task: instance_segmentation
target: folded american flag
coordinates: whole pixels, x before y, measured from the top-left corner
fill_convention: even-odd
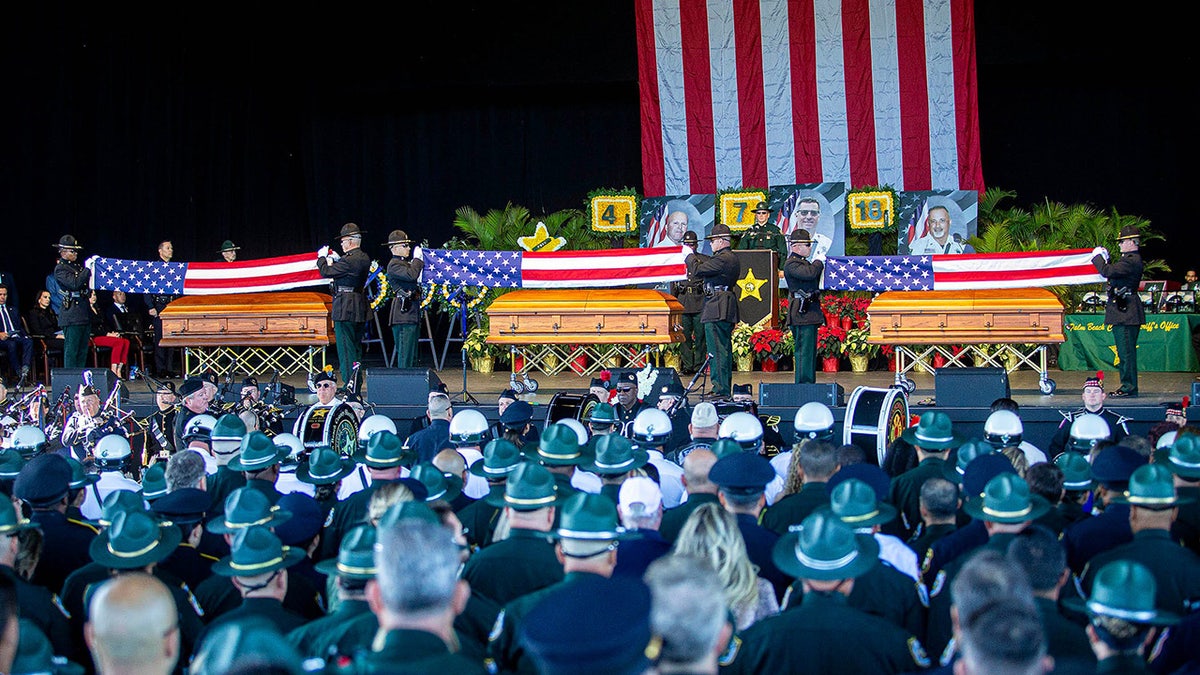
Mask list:
[[[680,280],[686,278],[685,253],[684,248],[676,246],[647,249],[619,249],[534,253],[509,251],[429,250],[424,251],[424,268],[421,282],[495,288],[551,288],[606,287]]]
[[[1016,288],[1097,283],[1104,280],[1091,264],[1092,249],[1079,250],[919,256],[830,257],[825,263],[824,289],[835,291],[862,290],[871,291],[901,290],[905,291]]]
[[[100,290],[120,290],[130,293],[185,295],[207,295],[258,292],[287,289],[328,283],[328,279],[322,278],[316,266],[317,256],[315,252],[294,255],[233,262],[192,263],[130,260],[100,257],[94,258],[93,273],[93,287]]]

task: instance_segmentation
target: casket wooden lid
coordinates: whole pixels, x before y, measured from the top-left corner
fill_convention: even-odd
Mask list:
[[[504,344],[563,343],[665,343],[682,341],[680,324],[683,307],[675,297],[659,291],[643,289],[532,289],[509,292],[500,296],[487,308],[490,328],[488,342]]]
[[[173,316],[202,314],[206,315],[223,314],[314,314],[327,313],[331,310],[332,298],[329,294],[313,292],[264,292],[257,293],[183,296],[172,301],[162,312],[163,319]]]
[[[1016,310],[1055,311],[1062,312],[1063,307],[1057,296],[1045,288],[1020,288],[1016,289],[990,289],[947,291],[890,291],[882,293],[874,299],[868,309],[868,313],[900,311],[911,312],[927,311],[932,312],[989,310],[994,311]]]

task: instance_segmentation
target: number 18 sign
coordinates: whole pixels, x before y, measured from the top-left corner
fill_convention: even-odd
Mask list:
[[[869,232],[887,230],[893,226],[896,210],[895,193],[891,191],[850,192],[847,197],[849,210],[849,223],[852,231]]]

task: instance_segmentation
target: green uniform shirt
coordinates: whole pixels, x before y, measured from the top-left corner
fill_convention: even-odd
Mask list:
[[[532,659],[525,651],[518,638],[518,630],[523,619],[542,599],[555,590],[565,588],[585,578],[598,576],[590,573],[573,572],[566,575],[561,582],[518,598],[508,603],[497,617],[489,638],[488,647],[489,667],[493,664],[500,672],[524,675],[537,675],[538,671]]]
[[[563,580],[562,566],[557,559],[553,545],[545,532],[513,527],[508,538],[479,551],[468,560],[462,572],[462,578],[481,594],[502,606],[514,599]]]
[[[337,608],[327,616],[311,621],[291,631],[286,637],[304,659],[312,657],[327,659],[335,653],[338,642],[351,627],[353,619],[365,614],[370,614],[368,603],[361,599],[344,599],[337,603]],[[365,644],[370,643],[369,637]]]
[[[383,645],[379,650],[360,654],[346,668],[333,668],[332,673],[388,673],[453,675],[487,673],[482,664],[473,661],[460,654],[450,652],[446,644],[437,635],[417,630],[392,630],[385,635]]]

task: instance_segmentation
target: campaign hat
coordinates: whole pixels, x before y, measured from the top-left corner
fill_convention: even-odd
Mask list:
[[[836,580],[860,577],[874,567],[878,563],[879,544],[871,534],[855,534],[853,529],[830,511],[822,509],[807,516],[797,530],[790,530],[777,541],[772,552],[772,560],[781,571],[798,579],[823,580]]]
[[[109,526],[103,529],[89,544],[89,554],[94,562],[111,569],[137,569],[163,560],[173,552],[182,540],[182,531],[170,521],[161,521],[148,511],[138,509],[118,512]]]

